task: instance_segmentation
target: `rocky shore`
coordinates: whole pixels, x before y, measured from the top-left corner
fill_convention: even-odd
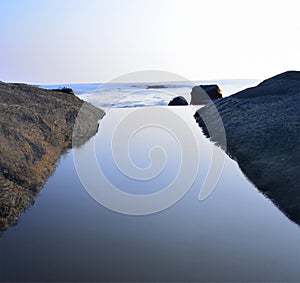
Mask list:
[[[225,98],[219,99],[198,110],[195,115],[196,120],[206,136],[225,150],[229,156],[236,160],[243,172],[260,191],[274,202],[290,219],[300,225],[300,190],[299,186],[300,178],[300,72],[294,71],[289,71],[266,80],[255,87],[247,89]],[[222,139],[222,135],[218,135],[221,130],[220,118],[225,130],[226,139]]]
[[[76,130],[78,134],[74,145],[79,146],[96,133],[98,128],[98,121],[105,114],[102,110],[82,101],[70,91],[62,90],[47,90],[24,84],[10,84],[0,82],[0,195],[0,231],[6,229],[15,223],[22,212],[33,203],[37,193],[54,170],[57,161],[62,153],[72,146],[72,138],[74,126],[78,112],[83,108],[85,119]]]

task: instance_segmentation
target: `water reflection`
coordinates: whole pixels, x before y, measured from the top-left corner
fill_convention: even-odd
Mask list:
[[[280,155],[283,161],[281,162],[274,160],[278,153],[275,152],[270,155],[270,162],[266,163],[256,163],[254,159],[250,161],[246,159],[243,160],[237,159],[238,164],[242,171],[246,176],[258,189],[261,192],[267,197],[291,220],[300,225],[300,204],[299,181],[299,165],[295,164],[293,155],[288,152],[284,155]]]
[[[3,234],[9,227],[16,225],[21,214],[34,204],[40,190],[49,177],[52,176],[55,171],[57,164],[57,160],[62,156],[66,156],[67,150],[62,147],[61,153],[53,157],[51,156],[54,160],[54,162],[44,163],[44,172],[36,170],[35,173],[37,178],[41,180],[39,184],[34,189],[19,185],[6,179],[0,177],[0,238]],[[47,174],[43,173],[47,171]],[[47,158],[47,153],[45,158]],[[30,166],[28,163],[28,167]]]
[[[26,213],[16,227],[8,230],[0,241],[0,282],[16,281],[29,282],[69,282],[78,281],[109,282],[216,282],[224,281],[233,282],[296,282],[300,275],[299,271],[300,251],[299,243],[300,230],[259,193],[253,187],[246,179],[234,161],[227,157],[223,174],[215,191],[204,201],[199,201],[197,197],[211,160],[212,143],[201,134],[190,113],[186,113],[194,127],[200,150],[200,166],[197,178],[188,193],[173,206],[159,213],[143,216],[131,216],[113,212],[100,205],[90,197],[81,184],[74,166],[74,150],[70,151],[60,163],[58,168],[38,197],[35,206]],[[150,137],[146,132],[144,137],[136,136],[137,140],[133,141],[132,158],[140,166],[147,166],[147,158],[140,158],[140,149],[135,150],[140,141]],[[109,166],[109,157],[100,153],[105,149],[100,146],[95,148],[100,165]],[[110,112],[103,120],[96,138],[104,142],[103,130],[109,123]],[[123,183],[120,177],[108,171],[116,185]],[[137,194],[138,184],[130,188],[121,188]],[[169,148],[175,156],[178,150],[175,146]],[[86,146],[82,146],[79,150],[84,151]],[[172,143],[166,138],[167,145]],[[184,109],[179,110],[183,116]],[[155,138],[153,131],[151,138]],[[143,190],[148,188],[139,187]]]
[[[7,144],[2,147],[0,179],[0,235],[11,226],[16,224],[21,214],[29,207],[33,205],[36,197],[43,186],[50,176],[54,173],[57,163],[61,156],[65,155],[69,148],[74,147],[78,147],[82,145],[98,132],[98,121],[104,114],[102,110],[94,107],[87,103],[79,105],[68,117],[68,126],[63,119],[55,122],[55,128],[45,137],[39,134],[36,134],[27,139],[23,137],[19,138],[17,134],[6,137]],[[25,126],[26,122],[22,121],[17,125],[21,128],[36,128],[40,131],[39,126],[33,123]],[[76,124],[74,125],[76,118],[79,114],[82,119],[80,125]],[[72,137],[73,126],[77,133],[76,137]],[[16,125],[12,125],[10,131],[14,133]],[[31,146],[30,150],[26,146],[29,142]],[[48,142],[47,139],[52,139],[56,141]],[[32,154],[35,158],[28,158]]]

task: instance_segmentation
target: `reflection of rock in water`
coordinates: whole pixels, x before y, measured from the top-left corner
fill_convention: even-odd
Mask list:
[[[72,93],[45,90],[35,87],[22,84],[6,84],[0,82],[0,154],[1,158],[0,163],[0,231],[5,229],[14,224],[21,213],[29,206],[33,203],[36,195],[46,180],[54,171],[56,162],[62,153],[72,145],[72,132],[78,111],[82,108],[83,102]],[[86,119],[80,127],[76,145],[79,145],[96,133],[98,126],[97,122],[103,115],[103,111],[89,104],[85,103],[84,111]]]
[[[247,89],[229,97],[216,101],[215,103],[223,122],[226,133],[227,143],[226,152],[237,161],[244,174],[253,182],[255,186],[269,198],[293,221],[300,224],[300,169],[299,165],[300,157],[300,72],[293,71],[281,74],[263,82],[256,87]],[[208,133],[207,128],[217,131],[216,117],[213,113],[213,105],[208,105],[196,111],[195,118],[205,134],[213,141],[225,148],[220,142],[216,133]],[[205,125],[203,120],[208,121],[209,125]]]

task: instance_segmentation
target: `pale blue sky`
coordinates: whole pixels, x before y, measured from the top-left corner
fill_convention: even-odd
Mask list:
[[[105,82],[127,73],[142,70],[159,70],[173,72],[192,80],[231,78],[266,78],[289,69],[300,70],[300,41],[299,37],[300,23],[298,0],[271,1],[193,0],[24,0],[0,0],[0,80],[36,83],[60,83]]]

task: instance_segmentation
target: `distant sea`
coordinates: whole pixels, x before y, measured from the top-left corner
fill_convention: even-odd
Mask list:
[[[218,84],[223,93],[224,97],[228,96],[249,87],[256,86],[260,81],[256,79],[228,79],[226,80],[218,80],[187,82],[162,82],[140,83],[104,83],[82,84],[65,84],[43,85],[39,86],[43,88],[50,89],[67,87],[73,89],[74,93],[82,99],[102,108],[124,108],[150,106],[162,106],[167,105],[172,98],[178,96],[183,96],[190,102],[190,93],[193,86],[205,84]],[[164,86],[164,88],[147,89],[148,86],[152,86],[154,85]]]

